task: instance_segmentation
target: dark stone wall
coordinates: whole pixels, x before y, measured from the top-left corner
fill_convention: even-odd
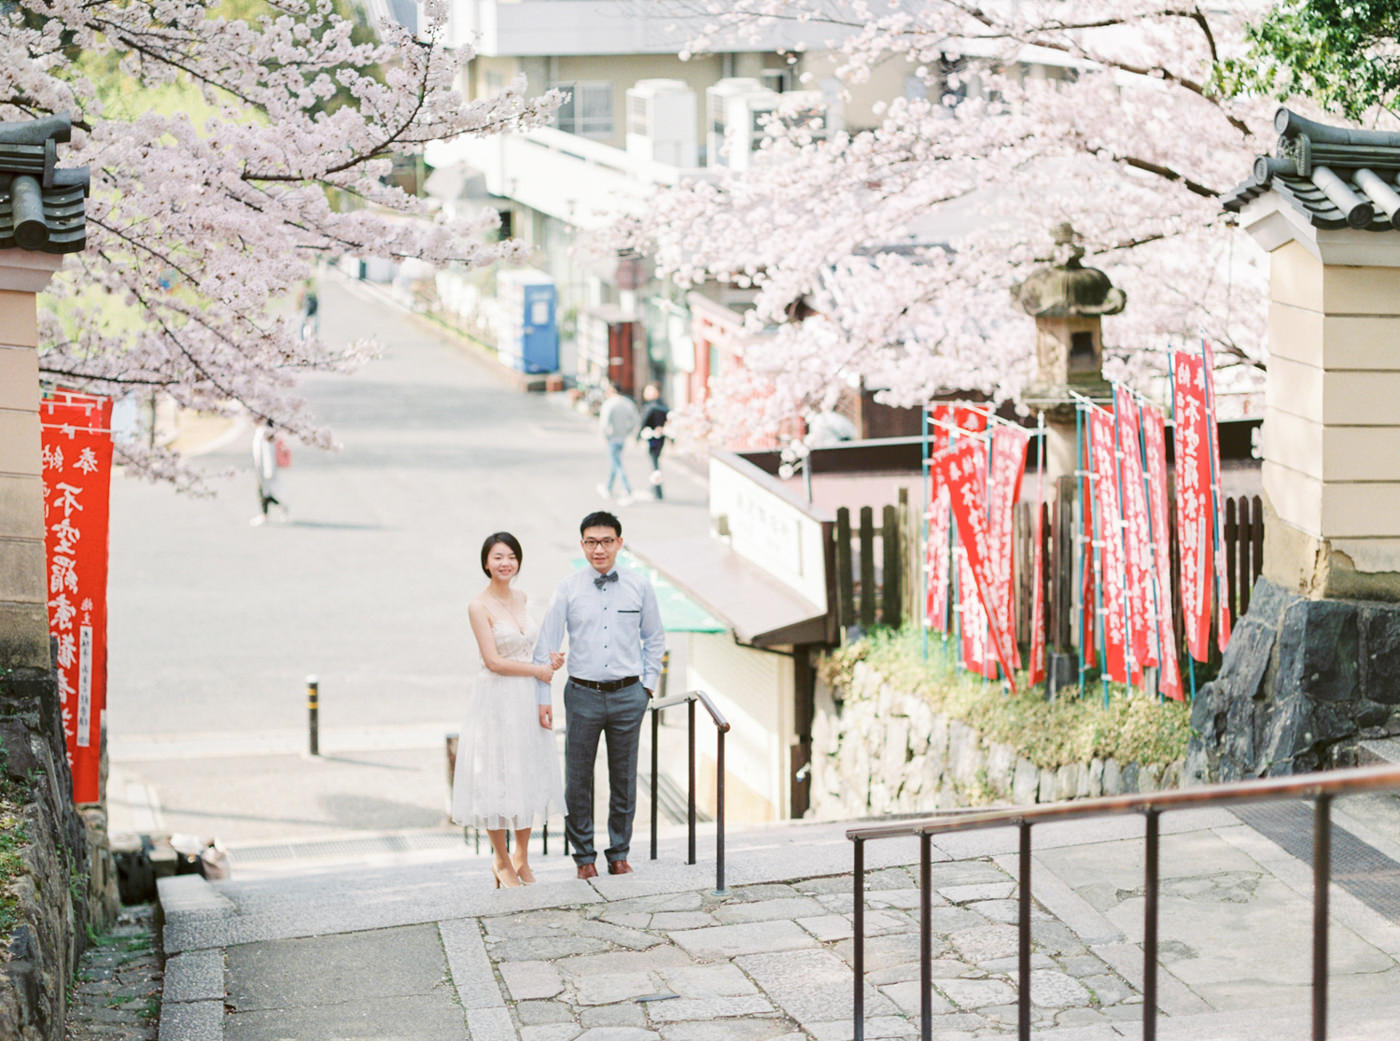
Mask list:
[[[1217,678],[1200,689],[1192,710],[1192,732],[1185,769],[1188,784],[1290,774],[1355,764],[1359,740],[1400,734],[1400,605],[1381,602],[1302,598],[1260,577],[1253,590],[1249,610],[1234,629]]]
[[[0,766],[10,784],[30,793],[22,815],[29,844],[22,853],[26,870],[13,889],[19,903],[15,928],[0,943],[8,943],[8,960],[0,965],[0,1038],[22,1041],[59,1041],[64,1035],[66,991],[85,944],[89,925],[100,926],[89,913],[89,856],[85,822],[72,804],[72,788],[53,674],[46,670],[18,669],[0,675]]]

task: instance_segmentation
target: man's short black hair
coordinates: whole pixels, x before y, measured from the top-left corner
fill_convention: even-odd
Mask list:
[[[619,538],[622,534],[622,525],[619,519],[611,512],[599,510],[591,513],[584,517],[580,525],[580,535],[589,528],[596,527],[611,527]]]

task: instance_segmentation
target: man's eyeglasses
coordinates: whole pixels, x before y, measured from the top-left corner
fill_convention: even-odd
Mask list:
[[[587,538],[582,541],[582,545],[586,550],[591,551],[597,548],[601,547],[605,549],[609,549],[616,544],[619,540],[613,537],[599,538]]]

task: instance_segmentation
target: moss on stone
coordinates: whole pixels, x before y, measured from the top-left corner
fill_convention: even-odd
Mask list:
[[[23,823],[23,810],[25,796],[18,786],[5,780],[3,770],[0,770],[0,952],[8,948],[8,939],[15,924],[19,904],[13,890],[16,882],[25,872],[22,855],[30,840]]]
[[[897,690],[921,693],[934,710],[974,727],[986,740],[1008,745],[1040,768],[1052,769],[1097,758],[1147,765],[1164,765],[1184,758],[1189,734],[1190,704],[1154,700],[1127,687],[1111,683],[1109,703],[1104,706],[1101,685],[1094,684],[1091,695],[1079,699],[1077,688],[1067,688],[1053,701],[1045,701],[1041,687],[1029,690],[1023,673],[1018,679],[1019,695],[1004,693],[1003,686],[955,669],[939,643],[931,640],[929,661],[923,659],[923,637],[917,630],[894,631],[875,629],[860,640],[832,652],[823,662],[822,677],[839,697],[851,697],[853,668],[863,661]]]

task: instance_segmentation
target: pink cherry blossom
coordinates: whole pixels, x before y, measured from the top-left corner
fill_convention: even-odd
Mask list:
[[[756,288],[741,379],[765,383],[759,413],[710,401],[706,423],[729,438],[729,421],[745,423],[745,437],[831,406],[843,387],[865,384],[893,405],[915,405],[948,390],[979,391],[996,400],[1018,399],[1031,375],[1033,326],[1008,293],[1036,267],[1065,259],[1053,240],[1054,225],[1069,221],[1086,251],[1085,264],[1100,267],[1127,293],[1127,310],[1104,321],[1105,372],[1161,399],[1168,346],[1208,338],[1216,345],[1222,390],[1258,390],[1265,361],[1266,264],[1221,210],[1217,196],[1248,177],[1252,158],[1273,149],[1273,100],[1223,97],[1211,87],[1213,62],[1243,48],[1243,20],[1260,6],[1247,0],[1204,7],[1132,0],[1090,0],[971,4],[960,1],[694,0],[711,20],[692,53],[782,21],[826,25],[847,87],[862,83],[879,62],[903,61],[928,84],[927,98],[889,100],[875,124],[815,139],[811,128],[770,126],[770,137],[750,169],[661,191],[646,215],[615,228],[616,238],[655,257],[660,274],[687,285],[711,279]],[[940,72],[965,59],[947,86],[974,83],[967,97],[951,105]],[[1025,73],[1059,67],[1059,77]]]
[[[67,260],[41,306],[41,368],[51,378],[102,394],[165,393],[182,406],[225,413],[242,408],[310,444],[329,447],[332,435],[312,418],[295,386],[300,372],[351,367],[371,349],[365,343],[342,347],[301,338],[295,300],[319,261],[340,255],[472,266],[522,258],[521,246],[487,242],[496,214],[451,220],[381,179],[395,154],[412,153],[429,141],[532,127],[546,122],[560,97],[526,98],[521,80],[489,98],[466,103],[456,87],[471,50],[445,47],[446,1],[422,3],[422,27],[417,37],[396,26],[381,27],[377,43],[353,43],[351,22],[335,14],[331,0],[281,0],[253,21],[222,16],[203,0],[163,0],[145,5],[103,0],[17,0],[0,25],[0,93],[10,99],[0,118],[15,120],[67,110],[74,119],[73,141],[60,147],[61,166],[91,165],[87,250]],[[191,484],[197,478],[167,451],[125,443],[118,460],[146,475]],[[169,83],[203,95],[201,111],[175,111],[151,90]],[[113,323],[111,302],[126,306],[133,320]],[[347,103],[324,106],[339,88]],[[83,71],[103,67],[100,86]]]

